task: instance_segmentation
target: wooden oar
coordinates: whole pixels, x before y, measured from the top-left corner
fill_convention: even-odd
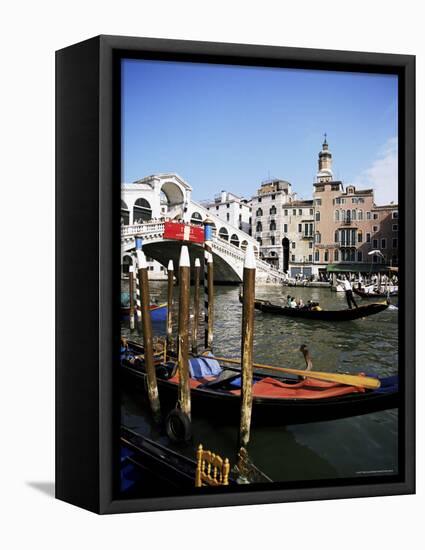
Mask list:
[[[315,379],[339,383],[341,384],[370,389],[375,389],[379,388],[381,384],[379,380],[374,378],[361,375],[357,375],[334,373],[295,369],[289,368],[275,367],[268,365],[257,363],[253,363],[253,367],[257,368],[275,371]],[[213,357],[209,356],[209,358],[214,359],[220,362],[225,362],[233,364],[240,364],[240,359],[235,359],[220,357]]]

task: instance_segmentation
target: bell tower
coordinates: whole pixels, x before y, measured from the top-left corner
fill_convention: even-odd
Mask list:
[[[322,183],[332,181],[333,177],[332,166],[332,155],[329,149],[327,141],[327,136],[325,132],[324,137],[324,141],[322,145],[322,149],[319,153],[318,157],[318,165],[317,182]]]

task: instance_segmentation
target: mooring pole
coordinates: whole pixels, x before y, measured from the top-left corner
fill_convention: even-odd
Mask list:
[[[190,305],[190,260],[187,246],[182,245],[179,264],[179,307],[178,330],[178,364],[179,382],[178,401],[180,409],[190,420],[191,412],[190,387],[189,376],[189,327]]]
[[[129,294],[130,298],[129,321],[129,327],[131,332],[133,332],[135,328],[135,319],[134,296],[134,277],[133,275],[134,269],[133,265],[129,265]]]
[[[241,410],[239,440],[239,449],[243,448],[246,450],[250,437],[250,431],[252,407],[253,360],[254,311],[255,291],[255,283],[256,263],[253,246],[249,244],[246,251],[243,275],[243,304],[242,327],[241,358],[242,379],[241,396]]]
[[[207,218],[204,222],[204,249],[205,253],[204,258],[204,289],[205,325],[205,330],[204,343],[205,349],[212,350],[213,342],[214,303],[214,283],[213,266],[212,243],[212,231],[213,221]]]
[[[192,353],[196,356],[198,353],[198,336],[199,314],[199,304],[200,298],[199,294],[200,284],[200,262],[199,258],[195,258],[194,283],[194,296],[193,315],[192,338]]]
[[[158,422],[160,421],[160,406],[155,367],[153,356],[153,338],[150,311],[149,285],[146,258],[142,250],[137,249],[138,275],[141,297],[142,327],[143,333],[144,355],[144,364],[147,376],[147,387],[150,404],[154,419]]]
[[[167,300],[167,307],[166,330],[166,345],[168,350],[172,350],[172,318],[173,296],[174,272],[174,268],[173,261],[169,260],[167,271],[168,275]]]
[[[134,261],[134,268],[136,275],[136,307],[137,325],[137,329],[139,336],[142,332],[142,317],[141,302],[140,287],[140,283],[138,275],[138,269],[136,259]],[[143,242],[141,237],[135,237],[136,256],[137,255],[137,251],[141,251],[142,247],[142,242]]]

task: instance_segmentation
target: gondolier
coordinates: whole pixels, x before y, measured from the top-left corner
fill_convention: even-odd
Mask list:
[[[352,303],[356,308],[358,307],[354,299],[353,295],[351,282],[349,281],[347,277],[344,277],[344,279],[337,279],[337,281],[343,288],[344,289],[347,302],[349,309],[352,309]]]

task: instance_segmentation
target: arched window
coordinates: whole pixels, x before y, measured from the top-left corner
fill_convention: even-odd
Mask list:
[[[339,261],[339,252],[336,248],[334,251],[334,261]]]
[[[354,208],[351,212],[351,216],[352,220],[356,220],[357,216],[356,215],[356,211]]]
[[[270,251],[270,256],[272,257],[276,257],[276,252],[274,251]]]
[[[257,232],[261,232],[262,230],[262,224],[261,222],[257,222],[256,229]]]
[[[362,232],[360,229],[357,234],[357,241],[358,243],[362,243],[363,239],[362,236]]]
[[[230,243],[234,245],[235,246],[239,247],[239,239],[237,235],[236,234],[232,234],[230,239]]]
[[[275,220],[272,220],[270,223],[270,231],[272,231],[276,230],[276,224]]]
[[[346,217],[346,215],[345,210],[341,210],[341,221],[345,221]]]
[[[258,208],[256,212],[256,216],[259,217],[261,217],[263,214],[263,212],[261,208]]]
[[[357,219],[360,221],[364,220],[363,219],[363,210],[358,210],[357,215]]]
[[[320,232],[316,232],[315,237],[315,242],[318,244],[320,244],[321,240],[321,236]]]
[[[338,243],[338,240],[339,236],[338,231],[335,231],[334,238],[334,242],[337,243]]]
[[[340,215],[339,210],[335,210],[335,221],[337,221],[338,222],[340,218]]]
[[[193,212],[191,218],[191,223],[196,224],[202,224],[202,218],[201,214],[197,212]]]
[[[228,241],[229,240],[229,236],[228,232],[226,228],[222,227],[219,231],[219,237],[224,240]]]
[[[241,248],[244,252],[245,251],[248,245],[248,242],[245,240],[243,240],[241,244]]]
[[[152,210],[150,204],[147,200],[143,198],[138,198],[135,203],[133,210],[133,217],[134,223],[142,223],[148,221],[152,219]]]
[[[276,207],[274,204],[270,209],[269,211],[270,215],[275,215],[277,211],[276,208]]]

